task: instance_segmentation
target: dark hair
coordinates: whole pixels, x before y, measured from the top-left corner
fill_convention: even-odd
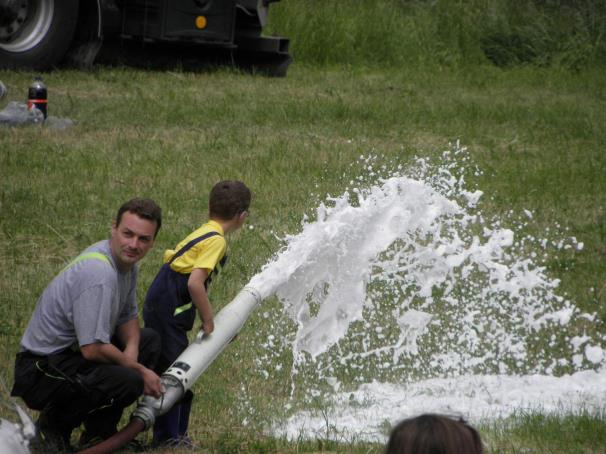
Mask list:
[[[211,218],[218,218],[222,220],[229,220],[249,209],[251,198],[251,192],[242,181],[235,181],[225,180],[215,184],[211,191],[209,199],[209,213]]]
[[[119,226],[123,213],[128,212],[135,214],[140,217],[148,220],[156,222],[156,230],[154,236],[155,237],[159,231],[161,226],[162,220],[161,208],[151,199],[139,198],[133,198],[122,205],[119,209],[116,218],[116,226]]]
[[[448,416],[435,414],[424,414],[419,416],[403,420],[394,427],[386,447],[385,454],[483,454],[483,448],[479,433],[462,418],[453,418]]]

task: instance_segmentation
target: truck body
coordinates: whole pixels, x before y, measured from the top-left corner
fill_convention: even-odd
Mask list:
[[[278,0],[0,0],[0,68],[25,68],[48,70],[65,61],[82,68],[90,67],[96,61],[122,57],[129,63],[140,61],[153,65],[155,59],[176,61],[203,62],[222,60],[239,66],[253,68],[272,76],[284,76],[291,61],[288,51],[289,42],[287,38],[262,36],[270,4]]]

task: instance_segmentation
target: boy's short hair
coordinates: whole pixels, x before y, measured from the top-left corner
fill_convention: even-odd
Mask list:
[[[243,182],[239,181],[225,180],[215,184],[211,191],[209,199],[209,213],[211,218],[218,218],[224,220],[229,220],[249,209],[251,200],[251,193],[249,189]]]
[[[156,227],[154,237],[156,236],[160,229],[162,221],[162,216],[161,209],[152,199],[140,198],[133,198],[122,205],[119,209],[116,218],[115,225],[119,226],[122,216],[125,212],[129,212],[135,214],[140,217],[151,221],[155,221]]]

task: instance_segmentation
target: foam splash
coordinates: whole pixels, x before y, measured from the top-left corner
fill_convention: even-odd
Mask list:
[[[316,410],[304,410],[276,424],[273,431],[294,440],[303,435],[307,438],[374,441],[385,442],[390,427],[402,419],[425,413],[443,413],[463,417],[475,425],[535,411],[545,415],[584,412],[600,415],[606,405],[606,385],[605,374],[593,371],[582,371],[560,377],[541,375],[515,376],[493,375],[466,375],[453,378],[437,378],[423,380],[405,385],[375,382],[364,384],[354,391],[334,393],[330,406],[321,412]]]
[[[295,326],[295,333],[284,332],[281,346],[272,338],[267,350],[292,349],[294,381],[308,383],[303,393],[315,397],[322,393],[339,406],[336,394],[342,386],[350,391],[372,383],[407,384],[454,377],[491,376],[565,375],[586,369],[599,369],[606,361],[598,329],[584,330],[596,321],[594,315],[582,313],[572,302],[556,293],[559,280],[549,276],[541,262],[553,248],[577,251],[584,246],[573,238],[553,241],[523,233],[533,214],[525,209],[523,221],[504,221],[484,216],[479,206],[484,193],[466,188],[465,173],[472,170],[466,150],[457,145],[443,154],[439,166],[419,158],[412,166],[379,175],[372,167],[372,158],[363,159],[364,169],[375,181],[351,182],[360,186],[328,199],[318,207],[315,221],[303,224],[301,233],[285,238],[285,247],[250,283],[266,297],[275,294],[283,302],[283,309]]]
[[[299,351],[306,351],[315,357],[324,352],[345,334],[351,322],[362,318],[362,311],[366,296],[366,287],[372,276],[371,266],[376,265],[377,254],[388,249],[396,240],[406,238],[416,231],[429,232],[437,227],[436,219],[445,214],[455,215],[459,210],[456,205],[421,183],[407,178],[392,178],[383,182],[382,187],[373,187],[368,194],[358,193],[358,206],[353,206],[350,202],[348,193],[334,200],[334,207],[330,208],[323,205],[318,209],[317,221],[306,225],[299,235],[289,238],[288,248],[256,279],[250,283],[257,288],[267,289],[268,285],[259,285],[258,280],[268,275],[276,285],[269,286],[285,303],[286,312],[300,325],[295,347]],[[430,288],[433,280],[440,279],[440,271],[436,268],[437,274],[433,277],[426,274],[425,288]],[[313,308],[315,304],[318,308],[316,314]]]

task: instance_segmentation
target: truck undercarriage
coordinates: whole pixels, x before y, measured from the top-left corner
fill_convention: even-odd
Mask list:
[[[45,70],[66,62],[81,67],[90,67],[96,61],[118,61],[129,64],[197,66],[212,63],[229,64],[275,76],[285,76],[291,60],[288,50],[289,42],[287,38],[262,36],[270,4],[276,0],[0,0],[0,68],[29,68]]]

